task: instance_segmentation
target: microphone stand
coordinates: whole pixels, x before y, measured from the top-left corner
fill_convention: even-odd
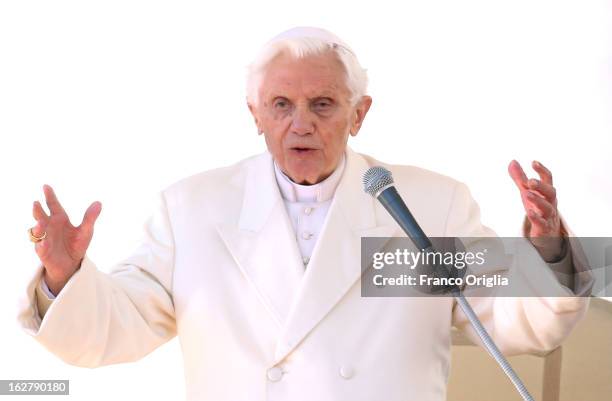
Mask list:
[[[422,230],[414,217],[404,203],[393,184],[393,180],[389,171],[381,167],[372,167],[364,175],[364,190],[379,200],[384,207],[396,221],[418,249],[424,252],[435,252],[430,240]],[[488,352],[496,361],[513,384],[524,401],[535,401],[524,384],[494,342],[490,336],[458,286],[454,285],[449,290],[475,330]],[[444,265],[445,273],[450,273],[448,267]],[[440,271],[440,266],[436,266],[436,270]]]
[[[497,346],[462,293],[460,288],[454,284],[449,290],[481,340],[485,348],[488,352],[495,360],[513,384],[524,401],[534,401],[526,387]],[[407,220],[412,220],[415,224],[400,224],[403,230],[417,247],[424,253],[435,252],[430,240],[422,231],[408,210],[406,208],[406,212],[409,216]],[[448,267],[444,266],[444,273],[449,274]],[[438,271],[442,268],[436,265]],[[405,222],[407,216],[403,216]],[[387,207],[384,201],[383,205]]]

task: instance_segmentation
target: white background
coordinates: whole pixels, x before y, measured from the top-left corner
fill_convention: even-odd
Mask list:
[[[244,103],[245,68],[259,47],[272,36],[295,25],[321,26],[335,32],[353,47],[369,74],[374,102],[361,133],[348,144],[357,150],[387,162],[417,165],[450,175],[467,183],[481,206],[483,221],[502,235],[518,235],[522,218],[522,204],[505,168],[514,157],[526,166],[536,158],[553,170],[559,198],[559,207],[577,236],[612,236],[612,155],[610,3],[602,1],[501,1],[339,2],[313,0],[308,2],[46,1],[36,2],[20,0],[0,3],[0,154],[2,277],[0,281],[0,379],[70,379],[72,400],[139,399],[183,399],[184,393],[180,349],[176,339],[139,362],[90,370],[68,366],[42,348],[15,325],[16,303],[38,261],[25,232],[32,225],[31,202],[42,197],[42,183],[53,185],[74,223],[80,223],[85,208],[96,199],[104,204],[89,255],[104,270],[128,254],[136,244],[156,192],[184,176],[234,162],[265,149]]]

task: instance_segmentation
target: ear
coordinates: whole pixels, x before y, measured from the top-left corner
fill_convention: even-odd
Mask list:
[[[360,129],[362,125],[366,115],[372,103],[372,98],[369,96],[363,96],[357,103],[354,107],[350,129],[350,133],[352,136],[356,136]]]
[[[250,112],[254,119],[254,121],[257,127],[258,134],[260,135],[264,132],[263,131],[260,126],[260,121],[258,115],[258,111],[256,107],[247,99],[247,105]]]

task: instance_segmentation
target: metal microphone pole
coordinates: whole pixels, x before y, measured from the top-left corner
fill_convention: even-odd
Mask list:
[[[390,172],[382,167],[372,167],[365,173],[363,178],[365,191],[380,201],[401,227],[418,249],[424,252],[435,252],[430,240],[422,230],[404,203],[396,189]],[[494,342],[470,305],[463,295],[460,288],[455,284],[450,291],[479,337],[482,341],[485,348],[500,366],[525,401],[535,401],[524,384]]]

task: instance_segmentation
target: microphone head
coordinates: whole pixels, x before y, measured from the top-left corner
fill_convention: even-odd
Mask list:
[[[363,179],[364,191],[374,197],[376,197],[378,192],[383,188],[394,183],[391,172],[385,168],[378,166],[369,168],[364,174]]]

